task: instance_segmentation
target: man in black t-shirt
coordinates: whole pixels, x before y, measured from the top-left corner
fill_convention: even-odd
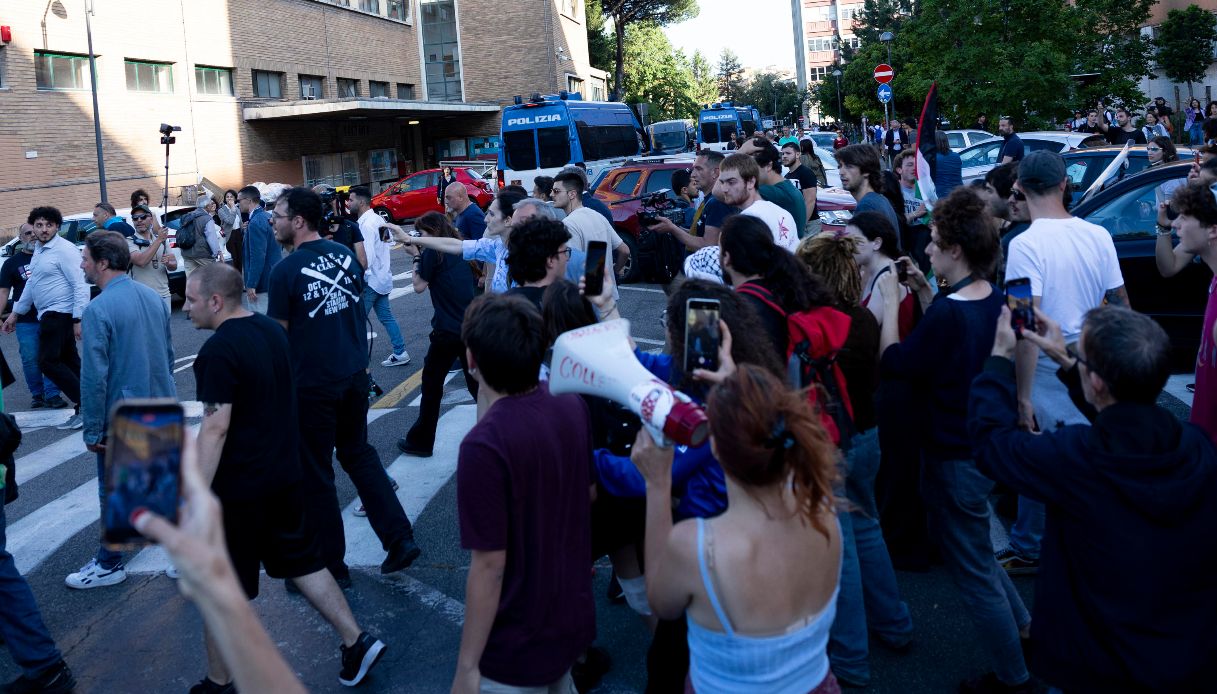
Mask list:
[[[563,223],[552,219],[533,218],[521,225],[513,227],[508,243],[508,254],[510,261],[509,274],[516,286],[506,293],[524,296],[541,311],[542,298],[547,287],[565,276],[571,253],[569,243],[571,236]]]
[[[305,188],[291,188],[276,201],[271,219],[276,240],[295,249],[271,270],[268,315],[288,330],[302,441],[301,454],[309,510],[321,534],[327,566],[339,581],[350,574],[345,562],[345,534],[335,484],[332,460],[336,446],[338,460],[356,487],[374,529],[388,555],[381,567],[382,574],[405,570],[421,553],[414,540],[412,527],[375,450],[366,440],[369,381],[366,313],[360,302],[364,286],[362,267],[345,246],[320,238],[317,231],[323,208],[319,195]]]
[[[31,409],[51,408],[56,409],[65,408],[69,405],[61,396],[58,387],[48,378],[43,375],[38,365],[39,323],[35,310],[18,317],[15,327],[25,380],[32,396]],[[33,256],[35,240],[32,224],[22,224],[19,233],[20,239],[15,252],[0,268],[0,309],[6,314],[10,312],[13,304],[20,298],[29,277],[29,264]]]
[[[998,156],[998,164],[1004,164],[1021,161],[1024,156],[1024,145],[1015,132],[1015,124],[1013,118],[1009,116],[1002,116],[999,120],[999,133],[1005,140]]]
[[[808,214],[804,237],[814,236],[822,230],[816,206],[817,188],[819,183],[813,171],[801,163],[801,152],[797,143],[788,141],[781,149],[781,156],[782,164],[788,168],[785,178],[789,180],[800,190],[804,200]]]
[[[1084,123],[1075,127],[1075,132],[1084,133],[1101,133],[1102,129],[1099,127],[1100,117],[1098,110],[1092,109],[1088,113]]]
[[[260,567],[264,565],[269,576],[291,580],[342,637],[342,683],[352,686],[361,682],[386,648],[382,641],[361,631],[335,578],[327,569],[320,536],[310,525],[302,484],[295,388],[286,333],[271,319],[242,308],[243,277],[226,264],[207,264],[191,274],[186,287],[186,311],[197,328],[215,331],[199,351],[193,366],[199,399],[204,403],[204,417],[198,437],[199,468],[222,504],[226,546],[247,597],[257,597]],[[199,687],[207,691],[219,691],[232,680],[208,634],[208,672]]]
[[[1118,107],[1115,113],[1116,125],[1112,126],[1100,121],[1099,126],[1106,136],[1109,143],[1113,145],[1121,146],[1130,141],[1134,144],[1146,145],[1146,139],[1143,131],[1135,126],[1131,115],[1125,107]]]

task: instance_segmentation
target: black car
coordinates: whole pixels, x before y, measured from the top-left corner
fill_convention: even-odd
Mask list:
[[[1124,147],[1106,146],[1069,151],[1063,154],[1066,164],[1066,173],[1073,186],[1073,205],[1081,201],[1085,193],[1120,153]],[[1110,187],[1120,180],[1139,173],[1149,166],[1148,154],[1143,146],[1134,146],[1130,150],[1125,162],[1113,178],[1104,183],[1104,188]],[[1180,161],[1191,162],[1194,156],[1193,150],[1181,148],[1176,151]]]
[[[1184,182],[1191,168],[1191,163],[1176,163],[1153,168],[1124,178],[1079,204],[1071,212],[1076,216],[1104,227],[1113,237],[1130,302],[1134,309],[1155,319],[1167,332],[1174,347],[1174,364],[1176,369],[1189,372],[1193,369],[1201,335],[1209,288],[1213,275],[1205,264],[1198,259],[1173,278],[1165,278],[1158,272],[1155,261],[1157,206],[1164,190]]]

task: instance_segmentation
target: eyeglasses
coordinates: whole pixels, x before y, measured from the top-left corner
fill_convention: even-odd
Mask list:
[[[1087,360],[1080,356],[1074,347],[1067,347],[1066,351],[1069,356],[1074,359],[1080,364],[1086,367],[1090,371],[1095,371]]]
[[[567,247],[567,248],[561,249],[554,254],[556,258],[556,256],[565,256],[568,261],[571,257],[573,248]]]
[[[1017,201],[1022,202],[1026,201],[1026,196],[1023,192],[1016,189],[1012,189],[1009,197],[1010,197]]]
[[[1147,152],[1160,152],[1163,150],[1159,147],[1147,147]]]
[[[133,221],[141,221],[145,220],[150,219],[150,215],[146,214],[141,215],[133,215],[132,217]]]

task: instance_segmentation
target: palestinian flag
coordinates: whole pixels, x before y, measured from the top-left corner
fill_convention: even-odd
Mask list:
[[[916,149],[916,185],[917,197],[925,202],[928,209],[932,209],[938,198],[933,181],[933,174],[936,168],[936,131],[938,119],[937,91],[935,82],[931,86],[924,103],[918,125]]]

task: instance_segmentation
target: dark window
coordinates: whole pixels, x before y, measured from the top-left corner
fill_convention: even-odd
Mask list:
[[[742,121],[741,131],[745,137],[749,136],[757,130],[755,121],[746,119]]]
[[[615,192],[627,195],[632,194],[641,176],[641,171],[634,170],[623,175],[614,182],[612,188]]]
[[[204,94],[230,96],[234,95],[232,80],[232,69],[195,66],[196,93]]]
[[[537,128],[537,140],[540,157],[539,168],[545,168],[563,167],[571,162],[571,153],[567,126]]]
[[[413,84],[397,83],[396,87],[397,99],[414,100],[415,98],[415,89]]]
[[[306,99],[317,99],[324,98],[324,78],[319,76],[304,75],[300,75],[299,79],[300,85],[300,97]]]
[[[157,93],[173,93],[172,64],[140,61],[125,60],[126,83],[128,91],[133,91]]]
[[[508,131],[503,134],[503,149],[506,165],[508,169],[519,171],[529,170],[537,168],[537,163],[534,134],[533,130],[521,130],[517,131]]]
[[[651,193],[663,189],[672,189],[672,179],[675,169],[659,169],[652,170],[646,182],[644,193]]]
[[[283,73],[254,70],[252,74],[253,87],[255,96],[265,98],[282,98],[282,87],[281,82]]]
[[[87,89],[89,84],[85,82],[84,74],[87,64],[87,57],[67,54],[35,52],[36,83],[38,89],[51,90],[64,90]]]
[[[719,142],[718,135],[718,128],[716,123],[710,122],[701,123],[701,140],[705,143],[715,143]]]
[[[343,98],[359,97],[359,81],[355,79],[337,78],[338,97]]]
[[[382,97],[387,98],[390,96],[389,91],[389,85],[387,82],[369,81],[369,94],[371,98]]]
[[[1040,140],[1025,140],[1025,154],[1033,151],[1046,150],[1059,153],[1062,148],[1062,144],[1056,141]]]
[[[615,125],[593,126],[577,120],[576,124],[584,161],[593,161],[637,155],[639,151],[638,135],[631,125]]]

